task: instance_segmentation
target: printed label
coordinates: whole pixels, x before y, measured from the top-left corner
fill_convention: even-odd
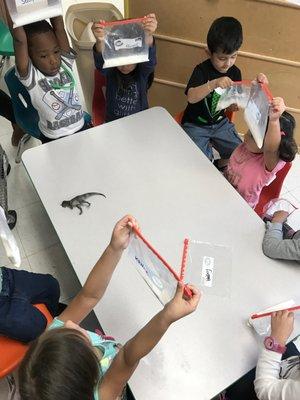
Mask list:
[[[15,0],[17,8],[32,5],[37,5],[38,8],[41,5],[48,6],[48,4],[47,0]]]
[[[136,37],[138,38],[128,39],[118,39],[114,41],[114,46],[116,51],[123,49],[130,49],[138,47],[142,47],[142,37]]]
[[[205,256],[203,257],[202,266],[202,274],[201,276],[202,284],[207,287],[212,287],[213,281],[214,262],[214,258],[212,257]]]

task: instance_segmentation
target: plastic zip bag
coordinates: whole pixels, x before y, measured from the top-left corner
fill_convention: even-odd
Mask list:
[[[51,18],[63,14],[61,0],[6,0],[8,10],[12,20],[14,28],[32,23],[38,21],[45,19]]]
[[[268,117],[269,113],[270,101],[272,100],[272,96],[267,86],[263,84],[257,83],[253,83],[251,87],[251,91],[249,99],[247,106],[244,111],[244,117],[248,127],[258,147],[262,148],[267,126]]]
[[[7,256],[10,261],[14,266],[14,267],[19,268],[21,264],[21,259],[19,249],[15,239],[7,223],[7,222],[3,208],[0,205],[0,236]]]
[[[260,314],[271,313],[276,311],[281,310],[287,309],[292,307],[295,305],[295,301],[291,299],[291,300],[286,301],[276,305],[268,308],[257,313],[252,315],[248,320],[248,326],[252,327],[259,336],[265,336],[269,334],[270,334],[271,326],[271,317],[270,315],[259,317]]]
[[[190,282],[201,288],[204,293],[208,295],[212,295],[224,297],[230,297],[231,293],[231,284],[232,256],[231,247],[220,245],[215,245],[211,243],[204,242],[193,240],[189,240],[187,262],[185,277],[185,281]]]
[[[251,86],[251,81],[239,81],[241,82],[236,82],[231,86],[225,89],[219,88],[215,89],[215,91],[220,97],[216,107],[216,111],[219,111],[228,108],[230,105],[235,104],[240,108],[246,109],[247,104],[250,96]]]
[[[145,38],[145,33],[142,22],[145,18],[140,18],[136,19],[131,19],[108,22],[105,22],[105,44],[102,56],[103,54],[104,63],[103,68],[106,68],[139,63],[149,61],[149,47],[146,43]]]

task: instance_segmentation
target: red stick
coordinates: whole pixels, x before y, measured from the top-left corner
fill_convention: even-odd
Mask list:
[[[280,311],[286,311],[286,310],[290,312],[295,311],[300,309],[300,305],[296,306],[289,308],[286,309],[273,311],[259,314],[255,314],[251,315],[251,319],[255,319],[263,317],[270,316],[275,312]]]

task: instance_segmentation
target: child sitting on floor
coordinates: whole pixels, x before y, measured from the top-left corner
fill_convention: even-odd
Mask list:
[[[135,370],[140,360],[152,350],[173,322],[193,312],[197,307],[200,297],[198,290],[194,286],[189,286],[192,296],[189,300],[185,299],[183,285],[179,284],[174,297],[150,322],[122,347],[118,346],[114,340],[108,340],[94,333],[83,330],[77,325],[93,308],[103,296],[123,251],[128,245],[132,225],[136,223],[132,216],[126,216],[115,225],[110,243],[91,272],[86,282],[81,290],[65,310],[53,323],[49,330],[43,334],[32,344],[19,369],[19,379],[20,393],[22,400],[60,400],[71,399],[92,400],[116,400],[121,394],[125,385]]]
[[[284,111],[286,106],[282,98],[274,98],[271,103],[270,108],[268,125],[262,149],[257,146],[249,130],[244,137],[244,143],[238,146],[232,154],[224,175],[251,207],[255,208],[259,200],[260,194],[263,188],[272,182],[276,177],[276,173],[283,168],[286,162],[290,162],[294,159],[297,152],[297,147],[293,135],[294,135],[295,121],[292,115]]]
[[[95,66],[106,78],[106,112],[105,121],[107,122],[121,118],[125,116],[133,114],[146,109],[149,107],[148,103],[147,94],[150,82],[153,77],[154,70],[156,63],[156,47],[154,41],[153,35],[157,27],[157,22],[155,14],[149,14],[144,19],[143,24],[146,36],[146,44],[149,45],[149,61],[137,64],[132,64],[103,69],[104,60],[102,54],[105,36],[105,29],[103,20],[98,23],[93,23],[92,30],[97,42],[94,47],[94,56]]]
[[[39,115],[39,128],[42,134],[40,139],[43,143],[79,132],[90,127],[89,123],[85,123],[83,110],[80,102],[73,71],[73,66],[76,56],[69,44],[62,16],[50,19],[51,25],[45,20],[13,29],[12,22],[9,17],[9,24],[14,40],[14,44],[17,75],[22,84],[26,87],[30,95],[32,103]]]

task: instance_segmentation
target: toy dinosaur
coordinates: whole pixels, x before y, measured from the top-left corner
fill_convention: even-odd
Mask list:
[[[88,207],[92,204],[90,202],[86,201],[86,199],[92,196],[96,195],[100,195],[106,198],[106,197],[104,194],[96,192],[89,192],[91,193],[87,193],[80,195],[76,196],[73,198],[69,200],[66,200],[61,203],[61,206],[65,208],[67,207],[71,209],[71,210],[75,207],[79,209],[80,211],[79,215],[81,215],[83,212],[82,207],[83,205],[87,205]]]

